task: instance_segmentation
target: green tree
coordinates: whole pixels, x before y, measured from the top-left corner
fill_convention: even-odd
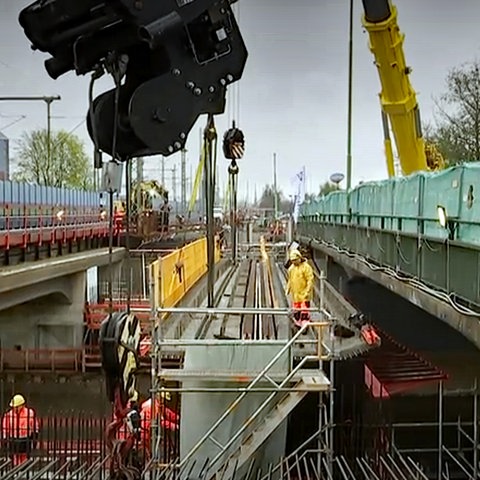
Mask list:
[[[269,185],[265,185],[260,199],[259,206],[261,208],[269,209],[273,209],[275,204],[275,192],[273,186]],[[280,198],[280,194],[278,191],[277,194]]]
[[[446,91],[436,100],[437,120],[434,128],[426,131],[426,139],[434,143],[443,155],[448,165],[452,165],[464,162],[475,161],[480,161],[480,60],[473,61],[451,69],[446,78]]]
[[[259,206],[260,208],[269,209],[273,210],[275,206],[275,193],[273,185],[265,185],[260,199]],[[293,207],[293,201],[286,198],[280,190],[277,190],[278,202],[278,213],[288,213],[292,211]]]
[[[75,135],[62,130],[51,133],[49,153],[47,131],[43,129],[24,133],[20,139],[17,156],[17,167],[13,177],[16,181],[25,181],[47,186],[83,189],[90,189],[92,185],[92,169],[90,161],[85,152],[83,142]]]
[[[326,195],[331,192],[339,190],[339,188],[336,184],[326,181],[328,182],[323,183],[320,187],[319,195],[321,196]]]

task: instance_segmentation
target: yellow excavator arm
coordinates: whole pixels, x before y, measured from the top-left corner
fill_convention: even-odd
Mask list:
[[[408,175],[414,172],[424,170],[436,170],[444,168],[444,160],[434,145],[426,145],[423,137],[419,110],[415,92],[410,82],[409,75],[412,71],[406,64],[403,46],[404,36],[400,31],[397,21],[397,10],[390,0],[362,0],[364,8],[363,24],[369,35],[369,46],[374,56],[381,84],[380,103],[381,101],[385,149],[389,176],[395,176],[393,153],[390,136],[389,123],[393,133],[402,173]]]

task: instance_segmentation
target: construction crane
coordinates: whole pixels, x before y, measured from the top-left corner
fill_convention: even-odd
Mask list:
[[[51,57],[44,63],[48,74],[55,79],[73,69],[79,76],[92,72],[92,83],[107,71],[113,78],[116,87],[91,100],[87,122],[90,135],[97,149],[123,161],[135,157],[159,154],[168,156],[183,149],[192,127],[201,114],[219,114],[224,112],[227,87],[241,78],[248,55],[231,7],[232,0],[110,0],[106,2],[102,0],[37,0],[20,12],[19,20],[34,49],[49,53]]]
[[[72,70],[79,76],[92,72],[89,92],[90,102],[87,125],[97,153],[104,152],[112,157],[112,163],[149,155],[161,154],[167,156],[183,149],[193,125],[201,114],[209,114],[209,124],[213,125],[213,115],[224,113],[227,87],[242,77],[248,54],[231,7],[235,0],[81,0],[37,0],[21,11],[19,21],[34,49],[49,53],[51,57],[44,63],[48,74],[55,79]],[[113,406],[115,420],[109,426],[107,434],[110,453],[113,457],[110,479],[139,480],[141,472],[131,455],[139,427],[138,412],[132,407],[137,397],[135,382],[140,331],[138,319],[129,313],[110,314],[102,324],[101,335],[102,365],[106,375],[108,397]],[[167,192],[160,186],[151,184],[134,187],[132,196],[141,198],[137,207],[153,208],[153,193],[165,196]],[[115,87],[93,99],[94,82],[106,72],[112,75]],[[121,442],[115,442],[115,435],[124,423],[128,428],[127,438]],[[210,240],[208,252],[209,263],[213,257],[213,244]],[[130,185],[127,179],[127,208],[132,199],[128,191]],[[110,239],[114,229],[111,222]],[[213,273],[209,270],[209,284]],[[112,193],[110,203],[113,208]]]
[[[417,171],[433,171],[442,169],[445,165],[443,157],[434,145],[427,143],[423,137],[420,114],[415,92],[410,82],[409,75],[412,70],[406,64],[403,46],[404,36],[400,31],[397,21],[397,8],[388,0],[363,0],[364,14],[362,22],[369,35],[369,47],[375,58],[382,89],[380,95],[384,140],[388,174],[391,178],[395,175],[394,156],[390,136],[390,126],[394,137],[401,170],[405,176]]]

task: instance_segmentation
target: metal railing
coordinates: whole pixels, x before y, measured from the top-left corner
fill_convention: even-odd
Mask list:
[[[110,305],[107,303],[96,303],[88,304],[85,305],[84,317],[85,315],[85,324],[88,329],[95,330],[99,330],[101,324],[109,314]],[[148,303],[140,301],[132,301],[130,304],[130,312],[137,316],[140,321],[142,330],[144,332],[149,332],[151,323],[150,321],[151,317],[151,313],[148,307]],[[127,304],[124,302],[113,301],[113,307],[114,311],[127,311]]]
[[[20,371],[24,372],[35,371],[45,371],[54,372],[65,371],[84,372],[89,368],[100,364],[100,352],[91,352],[86,349],[24,349],[20,350],[12,349],[0,349],[0,371]]]
[[[67,239],[101,236],[107,236],[109,225],[108,218],[100,214],[84,213],[65,214],[59,215],[53,211],[45,215],[41,213],[34,215],[27,214],[19,215],[12,215],[8,209],[0,220],[0,246],[7,248],[14,246],[24,246],[31,243],[40,243],[54,242]]]
[[[233,444],[253,423],[281,390],[288,385],[301,368],[309,361],[319,361],[319,369],[322,369],[322,361],[330,359],[330,355],[324,355],[324,336],[323,329],[331,327],[331,322],[322,321],[305,324],[286,342],[267,342],[271,344],[281,343],[283,346],[268,363],[255,377],[236,399],[192,448],[179,464],[179,468],[185,466],[193,456],[207,440],[211,440],[220,450],[216,457],[209,463],[210,467],[216,464],[221,457]],[[249,418],[244,424],[230,439],[224,446],[212,436],[217,429],[245,398],[250,392],[254,392],[257,384],[263,380],[272,384],[271,393],[262,404]],[[281,383],[275,382],[268,374],[271,369],[285,353],[289,353],[292,347],[311,326],[318,331],[317,338],[313,341],[317,344],[316,355],[305,355],[295,367],[290,366],[289,371]],[[240,309],[226,308],[161,308],[156,310],[158,315],[168,313],[205,315],[222,314],[228,315],[241,314],[270,314],[277,315],[282,314],[287,315],[291,313],[289,309],[267,308],[244,308]],[[168,341],[155,342],[156,348],[171,346],[206,345],[227,345],[232,346],[232,341],[206,340],[174,340]],[[258,344],[258,341],[241,341],[242,344]],[[310,312],[317,312],[320,310],[311,308]],[[152,371],[156,371],[155,361]],[[156,373],[161,377],[162,371]]]

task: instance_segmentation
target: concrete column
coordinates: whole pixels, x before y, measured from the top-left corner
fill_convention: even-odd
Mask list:
[[[14,348],[24,349],[39,348],[76,348],[82,346],[84,320],[83,316],[86,291],[86,272],[80,272],[54,280],[58,283],[58,288],[48,295],[37,298],[22,304],[11,307],[0,312],[0,346],[7,349]]]

